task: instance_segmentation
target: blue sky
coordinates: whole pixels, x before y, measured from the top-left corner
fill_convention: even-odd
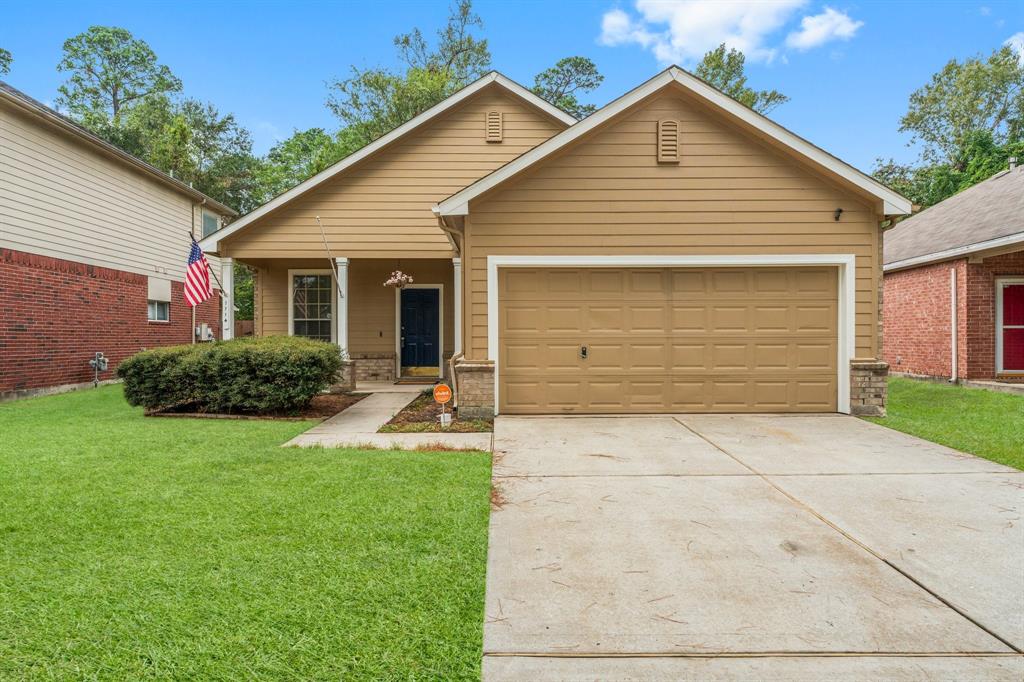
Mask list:
[[[475,6],[484,21],[495,68],[529,86],[535,74],[566,55],[586,55],[594,60],[607,80],[588,100],[603,105],[673,62],[690,69],[706,48],[723,40],[746,51],[751,86],[782,90],[792,100],[771,113],[776,121],[858,167],[869,171],[876,157],[917,158],[898,126],[909,95],[950,59],[985,53],[1011,39],[1024,41],[1024,2],[826,2],[786,0],[701,3],[690,0],[573,2],[524,2],[477,0]],[[0,29],[0,46],[12,52],[15,60],[7,81],[42,101],[52,101],[66,76],[56,71],[64,40],[94,24],[122,26],[148,42],[159,56],[184,82],[186,95],[214,102],[222,111],[231,112],[253,133],[256,151],[262,153],[293,130],[319,126],[334,130],[338,123],[324,106],[327,80],[345,76],[350,66],[393,65],[392,37],[417,25],[430,35],[446,18],[448,1],[392,2],[385,3],[271,2],[42,2],[5,4]]]

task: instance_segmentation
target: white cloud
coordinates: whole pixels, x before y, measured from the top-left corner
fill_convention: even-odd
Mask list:
[[[752,61],[770,61],[778,54],[776,49],[766,45],[767,38],[782,27],[807,0],[722,0],[715,2],[696,0],[636,0],[636,9],[640,16],[635,19],[621,9],[613,9],[603,16],[600,43],[607,45],[637,44],[651,50],[659,61],[665,63],[695,61],[722,43],[742,51]]]
[[[983,16],[989,16],[991,13],[991,8],[983,5],[983,6],[979,7],[979,13]]]
[[[789,34],[786,39],[786,46],[800,50],[806,50],[823,45],[834,40],[850,40],[865,23],[861,21],[854,21],[849,15],[826,6],[822,13],[810,16],[804,16],[801,20],[800,29]]]
[[[1024,64],[1024,31],[1015,34],[1005,41],[1004,44],[1009,46],[1017,51],[1021,63]]]
[[[603,15],[600,43],[611,46],[634,44],[650,50],[661,63],[692,63],[722,43],[741,51],[752,61],[771,62],[780,54],[779,46],[771,38],[798,15],[798,11],[807,4],[807,0],[718,0],[714,2],[703,0],[635,0],[636,15],[620,9],[613,9]],[[826,7],[822,13],[802,17],[799,29],[791,32],[784,42],[786,46],[800,50],[810,49],[834,40],[847,40],[853,37],[864,22],[854,20],[845,13]]]

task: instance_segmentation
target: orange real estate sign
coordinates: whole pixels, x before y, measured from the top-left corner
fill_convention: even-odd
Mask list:
[[[452,390],[447,384],[437,384],[433,390],[433,396],[435,401],[439,403],[444,404],[450,401],[452,397]]]

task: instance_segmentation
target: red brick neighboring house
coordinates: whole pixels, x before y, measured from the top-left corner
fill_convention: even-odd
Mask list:
[[[1024,168],[1016,166],[903,221],[884,234],[884,359],[890,364],[891,372],[959,380],[992,380],[1024,383]]]
[[[101,351],[110,361],[100,380],[113,379],[118,362],[143,348],[192,342],[195,333],[191,309],[184,302],[181,290],[192,231],[198,239],[213,231],[234,211],[95,136],[33,99],[0,81],[0,400],[91,385],[94,375],[88,361]],[[206,324],[212,335],[220,335],[221,309],[219,291],[196,310],[196,325]]]

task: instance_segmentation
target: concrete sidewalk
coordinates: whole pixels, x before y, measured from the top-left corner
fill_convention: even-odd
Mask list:
[[[689,416],[500,418],[496,421],[494,482],[504,502],[491,516],[484,632],[485,680],[709,679],[713,680],[934,679],[1021,680],[1024,676],[1024,530],[1019,518],[1024,499],[1024,473],[849,417],[846,416]]]
[[[421,394],[423,386],[413,385],[372,393],[361,401],[285,443],[284,447],[375,448],[380,449],[454,449],[492,451],[492,433],[378,433],[379,429]]]

